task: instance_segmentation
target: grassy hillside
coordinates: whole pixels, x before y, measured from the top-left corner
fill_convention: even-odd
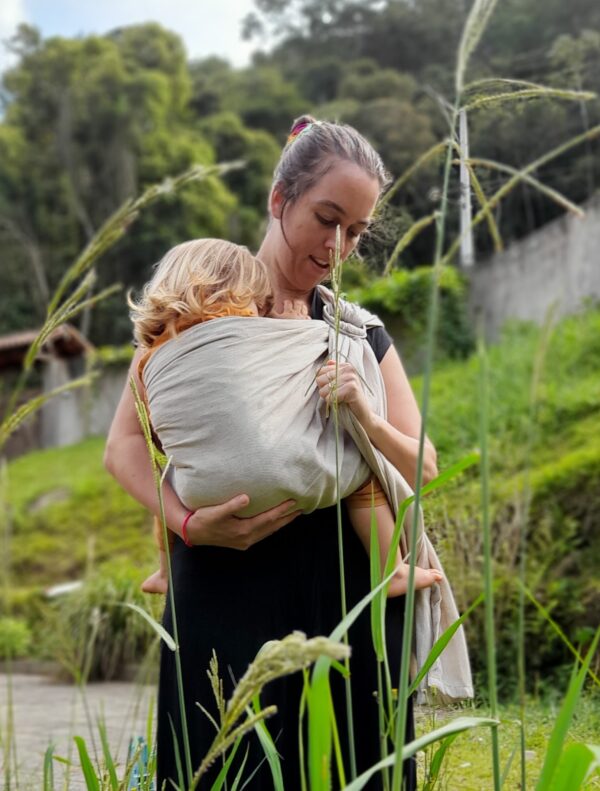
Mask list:
[[[94,438],[73,446],[30,453],[12,462],[8,470],[9,500],[11,515],[10,559],[13,582],[18,586],[46,585],[80,577],[90,561],[95,564],[110,560],[129,558],[132,564],[150,560],[152,553],[150,518],[143,508],[133,501],[105,471],[102,462],[104,443],[103,438]]]

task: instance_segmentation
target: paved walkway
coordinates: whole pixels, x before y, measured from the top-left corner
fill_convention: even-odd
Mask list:
[[[126,761],[129,738],[146,735],[149,709],[155,698],[155,687],[122,682],[89,683],[85,689],[85,700],[74,685],[55,682],[45,676],[29,675],[0,676],[0,765],[5,761],[10,696],[12,695],[13,728],[19,772],[18,783],[11,784],[11,791],[40,791],[43,771],[44,753],[51,742],[54,746],[56,755],[71,758],[75,765],[71,770],[69,791],[85,789],[73,736],[83,736],[91,756],[94,761],[94,746],[101,754],[101,745],[97,722],[99,718],[104,720],[113,757],[122,765]],[[56,789],[63,789],[64,763],[54,762]],[[86,709],[93,724],[90,732]],[[4,767],[0,766],[2,771],[0,782],[4,782]]]

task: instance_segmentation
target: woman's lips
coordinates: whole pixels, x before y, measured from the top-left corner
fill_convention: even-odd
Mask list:
[[[309,259],[318,267],[322,270],[324,270],[328,271],[330,268],[330,266],[328,262],[321,262],[317,259],[312,256],[309,256]]]

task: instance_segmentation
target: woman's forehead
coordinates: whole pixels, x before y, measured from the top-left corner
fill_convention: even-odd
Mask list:
[[[353,163],[345,162],[339,162],[329,169],[310,191],[308,196],[313,203],[325,208],[329,208],[352,222],[367,222],[372,213],[380,192],[378,179]]]

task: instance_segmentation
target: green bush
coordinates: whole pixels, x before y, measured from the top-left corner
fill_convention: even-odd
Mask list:
[[[388,276],[378,278],[366,285],[349,289],[348,298],[379,315],[398,346],[407,369],[412,372],[422,369],[424,356],[427,321],[431,296],[433,269],[429,267],[420,267],[413,270],[396,270]],[[474,348],[473,335],[467,314],[465,281],[454,268],[446,267],[441,270],[439,277],[439,315],[436,340],[436,359],[453,359],[466,357]]]
[[[47,624],[43,638],[45,653],[57,660],[74,680],[107,680],[121,677],[128,664],[141,662],[156,650],[158,639],[155,632],[144,618],[126,605],[133,604],[149,611],[157,619],[163,601],[144,595],[140,590],[140,571],[135,566],[117,562],[90,574],[79,589],[59,596],[47,607]]]
[[[27,623],[20,619],[9,617],[0,617],[0,658],[4,659],[21,657],[27,654],[32,639],[32,635]]]

